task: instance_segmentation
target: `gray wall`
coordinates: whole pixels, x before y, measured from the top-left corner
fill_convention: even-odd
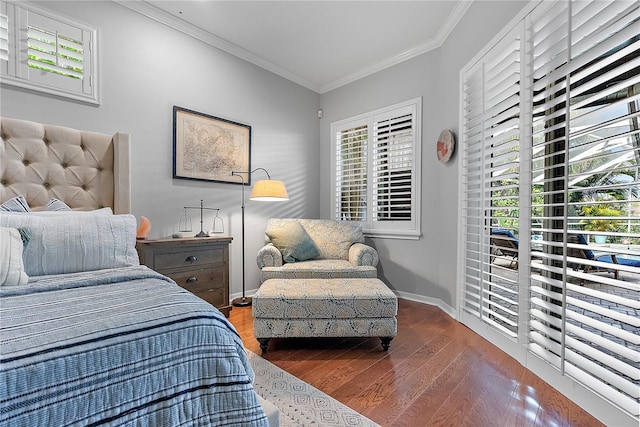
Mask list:
[[[43,2],[39,5],[99,28],[99,53],[101,76],[101,105],[93,106],[3,85],[0,90],[0,115],[106,133],[127,132],[131,134],[132,180],[132,213],[138,217],[144,215],[152,221],[151,237],[167,236],[176,231],[183,206],[198,206],[201,198],[209,206],[221,209],[227,233],[235,238],[231,246],[231,294],[241,293],[241,187],[237,185],[172,179],[172,106],[176,105],[252,126],[252,168],[265,167],[275,179],[285,180],[291,201],[280,203],[249,202],[246,192],[246,238],[247,290],[255,289],[259,283],[255,255],[264,240],[266,218],[273,216],[317,217],[319,210],[318,164],[319,146],[318,94],[147,18],[116,3],[102,2]],[[199,230],[199,211],[191,211],[193,226]],[[253,180],[266,178],[262,172],[255,172]],[[208,215],[204,220],[211,224],[213,216]]]
[[[266,167],[274,178],[285,180],[291,198],[289,202],[274,204],[246,201],[246,242],[247,290],[256,289],[258,282],[255,254],[262,243],[265,220],[273,216],[317,217],[330,218],[330,126],[331,122],[419,96],[423,97],[422,239],[416,240],[373,239],[371,243],[380,251],[382,279],[403,296],[422,301],[438,303],[452,314],[456,290],[458,155],[446,166],[436,161],[435,142],[442,129],[449,128],[457,134],[459,71],[527,2],[474,2],[444,45],[440,48],[320,96],[275,75],[111,2],[40,2],[42,6],[98,27],[100,32],[101,106],[91,106],[3,85],[0,89],[0,115],[108,133],[129,132],[132,139],[132,210],[134,215],[150,217],[153,225],[151,237],[166,236],[176,231],[182,205],[198,205],[203,198],[207,206],[220,208],[228,234],[234,237],[231,256],[232,295],[241,291],[240,186],[172,179],[172,106],[176,105],[253,126],[252,167]],[[198,213],[191,211],[194,227],[198,227]],[[324,109],[324,119],[317,119],[317,108]],[[259,171],[253,179],[263,178]]]
[[[448,128],[458,135],[459,92],[459,71],[470,60],[525,6],[528,2],[496,2],[484,1],[473,3],[442,47],[321,96],[321,107],[324,111],[320,132],[321,168],[320,212],[322,217],[331,218],[330,159],[330,126],[332,122],[419,96],[423,96],[422,149],[422,225],[423,237],[419,240],[373,239],[371,243],[379,250],[382,279],[404,297],[437,304],[453,315],[456,302],[458,199],[458,153],[445,165],[438,163],[435,154],[435,144],[442,129]]]

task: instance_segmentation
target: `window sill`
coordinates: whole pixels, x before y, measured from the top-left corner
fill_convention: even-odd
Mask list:
[[[369,238],[376,239],[376,238],[387,239],[416,240],[419,240],[421,237],[421,232],[416,230],[363,230],[364,235]]]

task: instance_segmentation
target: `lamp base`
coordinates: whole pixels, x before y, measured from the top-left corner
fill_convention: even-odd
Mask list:
[[[231,303],[232,305],[238,307],[242,307],[251,306],[252,304],[252,298],[250,297],[240,297],[233,299]]]

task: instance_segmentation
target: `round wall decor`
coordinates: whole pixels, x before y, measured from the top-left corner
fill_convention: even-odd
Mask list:
[[[445,163],[449,161],[454,151],[455,147],[455,140],[454,136],[450,130],[446,129],[440,133],[438,138],[437,145],[437,158],[441,163]]]

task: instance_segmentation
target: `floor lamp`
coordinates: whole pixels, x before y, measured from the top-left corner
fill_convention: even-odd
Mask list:
[[[253,173],[259,170],[264,171],[269,179],[265,180],[260,180],[256,182],[250,196],[250,200],[265,201],[284,201],[289,199],[286,189],[282,181],[272,180],[266,169],[262,168],[257,168],[249,172],[232,172],[232,176],[239,176],[242,181],[242,202],[241,207],[242,229],[242,296],[232,300],[232,305],[240,307],[250,306],[253,300],[245,295],[245,203],[244,191],[245,183],[244,174],[247,174],[250,178]]]

